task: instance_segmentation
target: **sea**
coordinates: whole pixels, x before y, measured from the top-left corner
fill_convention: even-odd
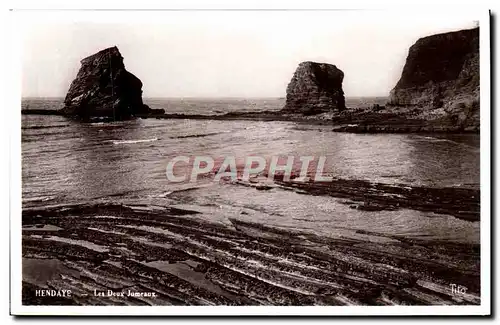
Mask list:
[[[480,168],[479,135],[405,134],[353,134],[332,132],[332,126],[312,125],[282,121],[163,119],[139,119],[116,122],[81,123],[61,116],[39,115],[22,115],[22,198],[23,208],[99,202],[112,203],[132,203],[148,206],[167,206],[199,211],[198,218],[217,223],[229,224],[229,218],[331,237],[358,238],[365,231],[408,238],[476,244],[480,243],[479,222],[462,220],[449,215],[405,209],[390,211],[365,211],[352,209],[338,198],[303,194],[278,188],[264,191],[232,182],[215,182],[212,177],[201,178],[194,182],[173,183],[166,178],[167,163],[176,156],[244,157],[301,156],[326,157],[325,175],[340,179],[361,180],[377,183],[413,186],[479,188]],[[168,113],[201,114],[216,114],[282,109],[284,98],[150,98],[143,101],[153,108],[163,108]],[[56,109],[62,107],[63,98],[25,98],[22,102],[22,109]],[[386,98],[347,98],[347,106],[352,107],[385,102]]]

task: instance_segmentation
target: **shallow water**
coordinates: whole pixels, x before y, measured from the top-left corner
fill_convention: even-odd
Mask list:
[[[304,230],[330,236],[367,237],[356,232],[362,230],[383,234],[380,236],[369,236],[371,241],[388,241],[384,234],[408,236],[414,238],[479,243],[479,223],[460,220],[451,216],[402,209],[394,211],[360,211],[351,209],[336,198],[298,194],[276,188],[266,191],[258,191],[254,188],[231,184],[220,184],[207,177],[202,177],[195,183],[171,183],[165,175],[167,163],[174,157],[204,155],[219,159],[228,155],[243,159],[251,155],[259,155],[268,159],[272,156],[326,156],[325,173],[336,178],[366,180],[372,182],[413,186],[479,188],[479,135],[349,134],[331,132],[331,127],[299,125],[289,122],[183,120],[167,120],[147,119],[121,122],[83,124],[58,116],[22,115],[22,191],[24,207],[100,201],[183,207],[202,212],[200,218],[225,223],[234,218],[294,229]],[[155,99],[148,103],[155,108],[166,108],[168,112],[180,112],[203,114],[242,110],[280,109],[283,100],[198,100],[184,101]],[[32,108],[58,108],[61,104],[60,100],[44,101],[34,100],[22,102]],[[187,169],[178,172],[191,172]]]

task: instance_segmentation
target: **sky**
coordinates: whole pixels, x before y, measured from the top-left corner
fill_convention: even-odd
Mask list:
[[[86,13],[70,12],[53,14],[29,13],[18,14],[21,28],[22,66],[22,97],[64,97],[79,69],[81,59],[102,49],[116,45],[124,58],[125,68],[143,81],[143,97],[285,97],[287,86],[298,64],[303,61],[313,61],[334,64],[345,73],[343,88],[346,96],[387,96],[400,77],[409,48],[418,38],[438,33],[474,27],[476,23],[472,16],[463,13],[455,15],[438,15],[407,13],[403,15],[390,13],[345,11],[272,11],[229,12],[165,11],[161,12],[117,13],[112,12]]]

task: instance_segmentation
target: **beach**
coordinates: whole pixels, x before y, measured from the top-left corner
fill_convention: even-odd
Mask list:
[[[286,120],[210,119],[182,118],[169,119],[143,118],[117,122],[97,121],[82,123],[63,116],[33,114],[22,116],[23,210],[23,304],[134,305],[417,305],[480,304],[480,272],[479,137],[478,133],[456,134],[434,133],[339,133],[328,123]],[[209,156],[218,162],[223,157],[326,156],[324,173],[333,179],[326,183],[273,178],[257,175],[249,181],[225,180],[214,182],[212,173],[201,175],[196,182],[170,183],[165,174],[168,161],[179,155],[190,157]],[[206,99],[143,99],[151,108],[164,108],[166,113],[198,115],[246,114],[256,111],[280,111],[284,99]],[[31,99],[23,101],[23,109],[55,110],[61,107],[62,99]],[[369,98],[346,99],[346,105],[368,107],[384,100]],[[37,296],[37,290],[54,290],[54,296]]]

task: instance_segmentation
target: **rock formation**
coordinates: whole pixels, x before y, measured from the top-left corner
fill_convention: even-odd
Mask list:
[[[307,61],[300,63],[293,76],[287,88],[286,104],[283,110],[288,112],[301,113],[305,115],[309,115],[332,111],[339,111],[345,109],[345,104],[344,93],[342,89],[342,85],[344,73],[334,65]]]
[[[67,94],[64,102],[65,106],[61,112],[66,115],[87,119],[93,117],[107,117],[117,120],[129,118],[135,115],[151,113],[151,109],[142,102],[142,81],[126,70],[123,63],[123,59],[117,47],[115,46],[103,50],[82,60],[81,61],[81,67],[76,77],[73,81]]]
[[[429,118],[438,117],[448,117],[450,123],[467,128],[479,127],[479,28],[433,35],[419,39],[410,49],[400,80],[390,94],[389,105],[422,108]]]

